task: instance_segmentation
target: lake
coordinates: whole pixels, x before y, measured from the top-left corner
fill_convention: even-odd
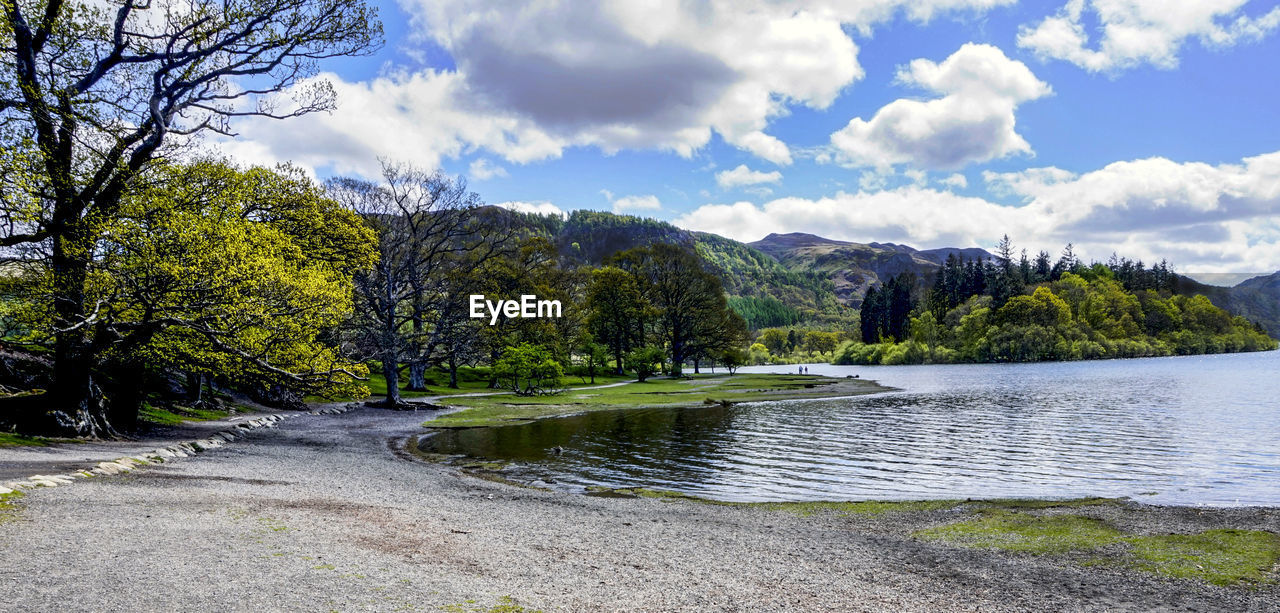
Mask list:
[[[1058,363],[906,366],[858,366],[808,365],[812,374],[839,376],[855,374],[901,390],[844,399],[759,402],[726,407],[604,411],[542,420],[525,425],[444,432],[423,442],[430,450],[513,462],[516,478],[548,482],[554,487],[580,491],[587,486],[660,488],[728,501],[765,501],[1030,497],[1129,496],[1141,502],[1216,506],[1280,505],[1280,352]],[[796,366],[743,368],[751,372],[796,372]]]

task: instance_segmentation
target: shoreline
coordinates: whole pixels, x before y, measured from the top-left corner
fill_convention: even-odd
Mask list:
[[[459,470],[412,459],[397,443],[420,431],[420,415],[361,407],[348,413],[286,420],[249,442],[203,452],[199,457],[84,481],[73,488],[35,489],[13,503],[0,526],[0,550],[11,562],[0,576],[14,610],[327,609],[385,611],[497,606],[509,600],[526,611],[948,610],[965,607],[1000,611],[1181,608],[1198,611],[1262,609],[1280,597],[1276,584],[1224,587],[1194,579],[1167,577],[1124,565],[1087,564],[1091,555],[1073,551],[1045,554],[960,546],[914,533],[975,518],[1086,516],[1115,528],[1100,549],[1109,556],[1136,545],[1122,539],[1228,528],[1280,534],[1280,508],[1207,509],[1116,504],[1018,503],[1041,508],[928,508],[862,513],[839,507],[766,508],[696,503],[667,497],[614,498],[520,488],[465,476]]]

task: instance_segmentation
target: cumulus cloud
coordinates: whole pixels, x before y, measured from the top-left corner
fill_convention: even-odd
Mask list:
[[[728,189],[730,188],[780,182],[783,177],[779,171],[766,172],[751,170],[744,164],[733,169],[716,173],[715,178],[718,185],[722,188]]]
[[[484,158],[478,158],[469,164],[469,174],[473,179],[483,181],[495,177],[505,177],[509,175],[503,167],[494,165]]]
[[[1228,47],[1239,43],[1260,40],[1280,26],[1280,6],[1256,16],[1245,15],[1243,8],[1248,0],[1201,0],[1173,2],[1166,0],[1069,0],[1059,12],[1032,26],[1021,27],[1017,41],[1019,46],[1029,49],[1042,58],[1065,60],[1093,72],[1114,71],[1148,64],[1165,69],[1177,67],[1179,50],[1187,39],[1194,38],[1211,47]],[[1100,40],[1092,47],[1082,18],[1089,12],[1099,22]]]
[[[961,189],[967,188],[968,184],[968,181],[964,174],[954,173],[940,180],[939,183],[944,186],[952,188]]]
[[[614,198],[607,193],[612,205],[612,209],[614,213],[625,213],[635,211],[655,211],[661,209],[661,203],[655,195],[629,196]]]
[[[1008,193],[1024,198],[1020,206],[1005,206],[985,200],[913,185],[875,192],[840,193],[821,199],[781,198],[758,205],[745,202],[705,205],[676,219],[674,223],[690,229],[720,233],[741,240],[756,240],[771,232],[805,231],[843,240],[903,242],[917,247],[990,246],[1005,232],[1028,249],[1055,252],[1070,241],[1087,257],[1104,261],[1113,251],[1150,262],[1166,257],[1180,269],[1207,272],[1269,271],[1280,269],[1280,152],[1246,158],[1237,164],[1178,163],[1160,157],[1120,162],[1078,175],[1054,168],[1033,169],[1019,173],[987,173],[985,181],[1002,184]]]
[[[898,72],[897,81],[941,95],[931,100],[898,99],[879,109],[870,120],[855,118],[830,137],[835,161],[849,167],[885,167],[899,163],[935,169],[946,169],[1032,151],[1030,146],[1015,130],[1015,111],[1018,105],[1051,94],[1051,87],[1035,77],[1025,64],[1008,58],[1000,49],[990,45],[967,43],[940,64],[927,59],[916,59]]]
[[[561,208],[550,202],[546,201],[527,202],[523,201],[508,201],[495,204],[495,206],[523,213],[530,213],[546,215],[554,215],[560,217],[566,217],[567,215]]]
[[[770,122],[796,106],[824,109],[864,74],[848,29],[870,33],[873,26],[901,15],[921,23],[942,14],[979,13],[1014,0],[875,0],[855,3],[815,0],[779,3],[768,0],[638,3],[621,0],[587,3],[558,0],[519,5],[502,0],[403,0],[415,40],[442,48],[454,62],[448,69],[432,68],[410,71],[392,66],[379,78],[354,83],[326,74],[338,92],[338,109],[331,115],[276,124],[248,119],[237,126],[244,139],[222,143],[227,150],[262,161],[292,159],[312,167],[334,167],[343,172],[376,173],[376,157],[384,155],[428,165],[481,148],[515,164],[558,157],[570,146],[596,147],[609,154],[624,149],[657,149],[689,157],[718,133],[724,141],[769,162],[782,165],[792,162],[791,148],[767,131]]]

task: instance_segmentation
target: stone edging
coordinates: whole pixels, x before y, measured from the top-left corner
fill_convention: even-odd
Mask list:
[[[195,455],[204,451],[222,446],[244,436],[249,432],[261,428],[271,428],[287,418],[299,417],[301,413],[267,415],[237,424],[230,428],[218,432],[207,438],[177,443],[134,456],[122,457],[112,461],[100,462],[90,468],[57,475],[33,475],[25,480],[11,481],[0,485],[0,495],[12,493],[17,490],[28,490],[40,487],[55,487],[72,484],[76,480],[128,472],[145,465],[164,463]],[[330,415],[348,412],[360,405],[354,403],[338,408],[313,410],[305,413],[311,415]]]

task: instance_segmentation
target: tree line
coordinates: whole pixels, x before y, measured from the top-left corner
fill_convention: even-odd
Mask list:
[[[1053,264],[1045,251],[1030,261],[1025,252],[1015,261],[1011,242],[1006,235],[996,248],[996,258],[979,261],[948,257],[929,288],[919,288],[911,275],[900,275],[869,291],[862,307],[860,342],[848,342],[840,347],[835,363],[878,364],[1068,360],[1272,350],[1277,344],[1261,328],[1241,317],[1233,317],[1201,295],[1189,296],[1174,294],[1179,279],[1164,261],[1148,268],[1141,262],[1114,256],[1106,263],[1082,264],[1069,245]]]

